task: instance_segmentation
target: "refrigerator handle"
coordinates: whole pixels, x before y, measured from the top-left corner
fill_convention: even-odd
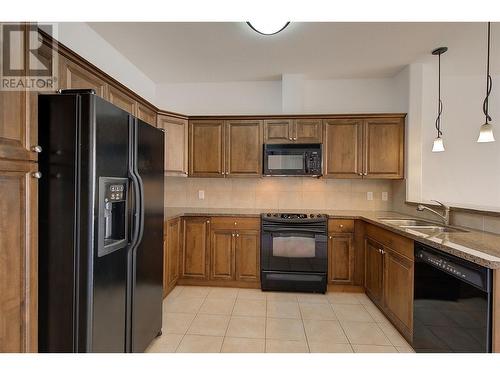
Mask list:
[[[144,231],[144,185],[141,177],[136,170],[138,182],[140,192],[139,197],[140,201],[139,210],[140,211],[138,216],[139,216],[138,220],[139,224],[139,231],[137,239],[137,243],[141,243]]]
[[[140,227],[140,214],[137,209],[141,206],[140,201],[141,203],[141,198],[139,184],[138,180],[134,173],[130,173],[130,177],[132,181],[133,189],[133,209],[132,216],[133,224],[132,229],[133,227],[132,235],[130,243],[131,248],[135,247],[138,242]]]

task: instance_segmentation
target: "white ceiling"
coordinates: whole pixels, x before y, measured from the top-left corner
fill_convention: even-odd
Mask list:
[[[282,74],[304,74],[310,79],[364,78],[381,78],[394,76],[407,64],[417,61],[432,61],[431,50],[442,45],[449,46],[449,51],[442,59],[444,74],[480,74],[484,72],[486,53],[486,23],[292,23],[280,34],[273,36],[263,36],[256,33],[244,23],[117,23],[88,23],[97,32],[156,83],[193,82],[213,82],[271,80],[279,79]],[[500,72],[500,47],[500,24],[492,24],[492,72]]]

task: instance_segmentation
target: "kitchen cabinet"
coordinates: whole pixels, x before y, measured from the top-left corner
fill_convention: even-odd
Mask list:
[[[264,143],[322,143],[322,119],[271,119],[264,121]]]
[[[399,118],[353,119],[333,119],[324,121],[325,131],[324,151],[325,176],[333,178],[347,178],[400,179],[404,177],[404,119]]]
[[[225,177],[225,163],[224,159],[225,151],[225,145],[223,141],[224,137],[224,120],[211,120],[189,121],[189,175],[195,177]]]
[[[242,120],[226,121],[214,119],[215,120],[198,120],[189,122],[189,175],[197,177],[253,177],[261,175],[262,167],[262,122],[258,120]]]
[[[324,162],[324,172],[326,177],[339,178],[347,178],[351,179],[362,178],[363,174],[363,121],[359,119],[333,119],[324,121],[325,134],[323,146]]]
[[[96,94],[101,97],[107,99],[108,95],[108,86],[104,79],[95,72],[91,71],[61,55],[59,57],[59,87],[62,89],[91,89],[95,90]]]
[[[136,108],[137,104],[135,100],[120,89],[112,85],[108,85],[108,100],[116,106],[133,115],[136,113]]]
[[[181,277],[183,278],[204,280],[208,279],[209,245],[209,229],[210,219],[207,217],[188,217],[182,219],[182,248]]]
[[[165,230],[164,251],[164,296],[166,296],[175,286],[179,277],[180,245],[180,237],[181,221],[178,217],[167,221]]]
[[[262,172],[262,154],[263,150],[262,127],[262,121],[258,120],[235,120],[233,121],[227,121],[225,126],[226,140],[225,171],[227,176],[260,176]]]
[[[260,231],[258,228],[258,220],[256,220],[256,226],[252,229],[246,229],[238,230],[236,237],[235,248],[235,277],[237,281],[245,281],[260,282]]]
[[[210,269],[210,280],[234,280],[234,271],[235,267],[234,262],[234,247],[235,233],[232,228],[217,227],[213,225],[210,232],[210,236],[211,240],[210,244],[211,248]]]
[[[367,295],[377,303],[382,304],[383,292],[383,278],[384,258],[382,252],[382,245],[370,238],[367,238],[365,244],[365,287]]]
[[[352,284],[354,279],[354,220],[348,219],[330,219],[328,222],[328,284]]]
[[[400,236],[381,228],[368,224],[366,228],[365,247],[365,285],[366,293],[385,314],[398,330],[411,342],[413,327],[413,274],[414,270],[413,241],[405,237]]]
[[[0,276],[0,352],[37,352],[37,324],[38,292],[37,287],[38,271],[37,243],[38,235],[37,228],[38,202],[37,193],[38,185],[36,176],[37,164],[29,161],[12,161],[0,160]]]
[[[136,117],[141,120],[150,125],[155,126],[156,126],[157,122],[157,114],[155,109],[142,103],[138,102],[136,106],[136,108],[135,117]]]
[[[157,127],[165,130],[165,174],[171,176],[187,176],[188,172],[188,122],[186,119],[163,115],[159,115],[157,119]]]
[[[386,119],[371,119],[365,120],[364,127],[364,178],[385,179],[400,179],[404,177],[404,120],[400,118],[390,118]]]

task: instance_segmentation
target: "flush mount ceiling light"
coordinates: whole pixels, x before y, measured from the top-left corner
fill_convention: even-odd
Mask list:
[[[253,30],[263,35],[273,35],[277,34],[282,31],[288,26],[290,22],[276,21],[252,21],[247,23]]]
[[[491,92],[492,86],[492,79],[490,73],[489,60],[490,62],[490,22],[488,22],[487,33],[488,44],[487,49],[487,63],[486,96],[483,103],[483,112],[485,116],[485,122],[480,128],[480,133],[477,142],[481,143],[488,142],[493,142],[495,141],[492,124],[490,124],[491,118],[488,112],[489,100],[489,96]]]
[[[437,136],[434,141],[433,145],[432,152],[442,152],[445,150],[444,147],[443,140],[441,137],[442,133],[441,128],[441,116],[443,107],[440,94],[441,92],[441,55],[449,49],[446,47],[440,47],[432,51],[432,54],[438,56],[438,112],[437,117],[435,123],[435,127],[437,131]]]

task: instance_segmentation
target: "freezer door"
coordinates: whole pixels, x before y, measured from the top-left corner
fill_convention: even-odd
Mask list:
[[[163,238],[164,188],[164,132],[136,119],[137,158],[136,163],[136,169],[141,187],[143,199],[141,206],[141,227],[139,235],[139,242],[134,251],[133,256],[135,267],[134,287],[132,295],[132,329],[131,352],[143,352],[157,335],[161,333],[162,321]]]
[[[93,189],[94,201],[93,214],[95,231],[93,245],[93,262],[92,329],[91,341],[89,351],[94,352],[126,352],[126,311],[127,283],[127,257],[129,236],[127,230],[129,217],[125,197],[126,197],[129,165],[129,125],[130,115],[124,111],[96,96],[92,95],[95,101],[95,127],[93,135],[95,139],[95,154],[91,148],[89,152],[89,158],[95,158],[95,168]],[[110,215],[112,219],[112,229],[110,225]],[[102,246],[109,243],[114,246]],[[120,190],[118,197],[115,190]]]

